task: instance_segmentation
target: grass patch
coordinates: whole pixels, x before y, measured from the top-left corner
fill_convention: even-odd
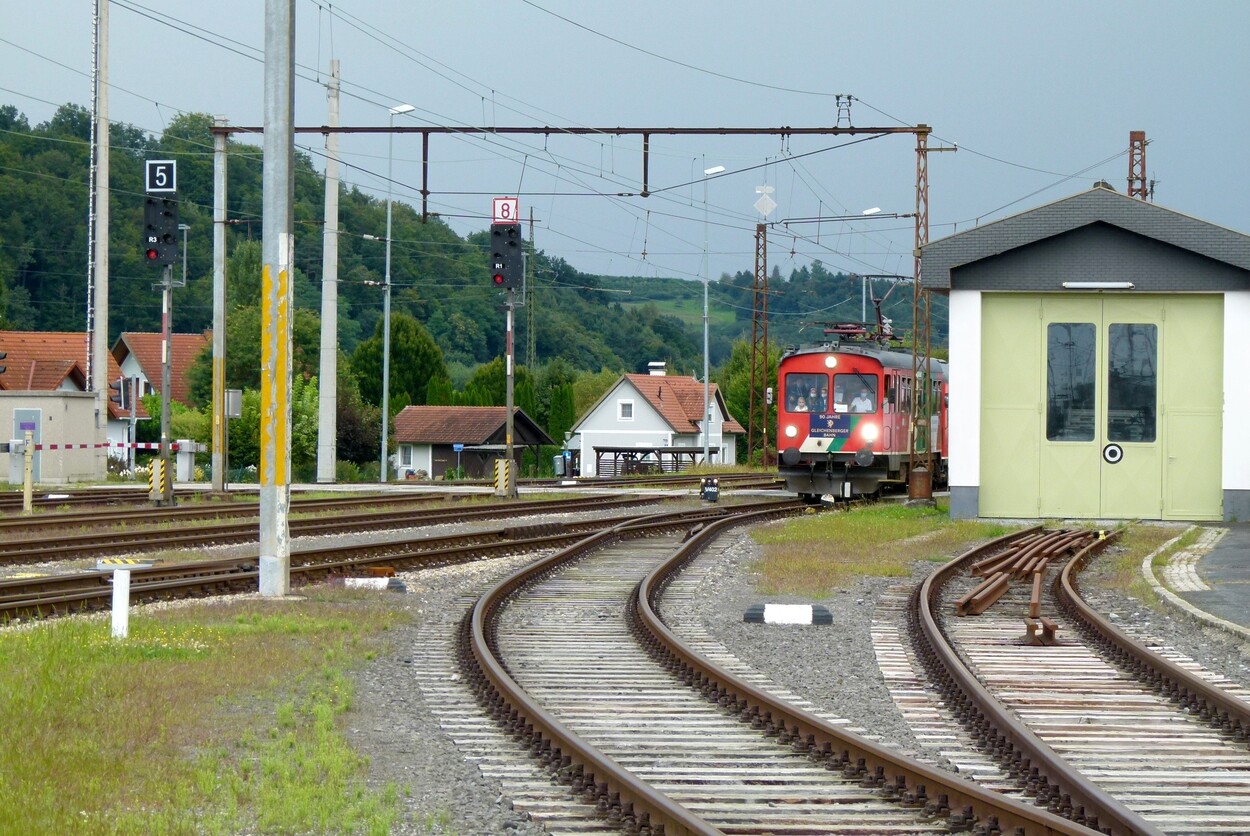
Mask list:
[[[764,551],[754,568],[759,574],[758,590],[763,594],[790,594],[816,598],[827,597],[862,576],[908,577],[916,560],[943,561],[982,540],[993,538],[1013,530],[1014,526],[965,520],[952,521],[944,508],[908,508],[895,504],[878,504],[845,512],[813,514],[757,529],[752,534]]]
[[[365,782],[367,763],[349,747],[338,726],[353,704],[350,673],[384,648],[387,631],[402,616],[378,594],[318,587],[301,600],[248,599],[155,612],[133,611],[127,640],[112,640],[107,619],[68,619],[0,632],[0,728],[0,834],[232,833],[386,833],[399,818],[399,788],[370,791]]]
[[[1143,577],[1140,569],[1143,559],[1167,542],[1181,534],[1178,541],[1152,558],[1152,565],[1160,570],[1173,554],[1194,544],[1202,532],[1201,527],[1194,526],[1185,531],[1175,526],[1146,525],[1138,524],[1132,526],[1120,536],[1116,543],[1094,559],[1089,568],[1092,576],[1101,585],[1127,593],[1153,606],[1161,606],[1154,589]]]

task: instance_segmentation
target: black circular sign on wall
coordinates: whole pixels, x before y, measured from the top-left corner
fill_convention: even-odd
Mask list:
[[[1122,459],[1124,454],[1121,446],[1117,444],[1112,443],[1105,446],[1102,452],[1102,456],[1105,461],[1110,464],[1118,464]]]

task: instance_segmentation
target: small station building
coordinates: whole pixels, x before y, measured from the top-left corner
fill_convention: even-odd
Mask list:
[[[921,286],[950,296],[949,480],[952,517],[1087,518],[1244,521],[1250,519],[1250,388],[1245,382],[1250,355],[1250,237],[1097,185],[1089,191],[927,244],[921,255]]]

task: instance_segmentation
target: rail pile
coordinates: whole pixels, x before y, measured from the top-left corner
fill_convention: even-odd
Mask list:
[[[1052,619],[1041,616],[1041,599],[1044,577],[1052,558],[1076,554],[1098,540],[1105,539],[1105,533],[1082,529],[1065,529],[1045,530],[1039,528],[1010,543],[1003,551],[973,564],[970,569],[971,576],[986,578],[980,584],[955,602],[955,611],[958,616],[979,615],[1000,599],[1014,580],[1031,580],[1031,592],[1026,623],[1026,640],[1033,645],[1052,645],[1057,643],[1058,625]]]

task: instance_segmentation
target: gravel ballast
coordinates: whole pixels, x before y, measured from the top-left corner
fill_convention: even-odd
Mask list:
[[[751,569],[760,551],[746,530],[724,534],[701,558],[698,594],[686,607],[737,658],[823,710],[847,719],[852,726],[909,754],[941,762],[917,743],[895,706],[877,665],[869,622],[878,605],[900,586],[917,582],[935,569],[932,563],[918,563],[911,579],[860,578],[854,585],[817,602],[760,596]],[[485,561],[474,568],[442,569],[405,576],[409,586],[403,606],[415,608],[419,617],[395,636],[396,656],[378,660],[359,677],[357,705],[362,709],[352,716],[352,742],[370,757],[373,780],[381,785],[389,781],[412,787],[402,833],[538,833],[544,831],[511,809],[498,784],[484,778],[430,719],[402,650],[431,620],[423,614],[452,605],[458,598],[484,585],[484,578],[525,561],[519,558],[506,561]],[[1241,638],[1213,628],[1180,611],[1153,608],[1127,594],[1087,583],[1086,594],[1096,605],[1156,644],[1170,646],[1239,684],[1250,682],[1250,646]],[[832,626],[744,624],[747,607],[761,603],[821,603],[832,613]]]

